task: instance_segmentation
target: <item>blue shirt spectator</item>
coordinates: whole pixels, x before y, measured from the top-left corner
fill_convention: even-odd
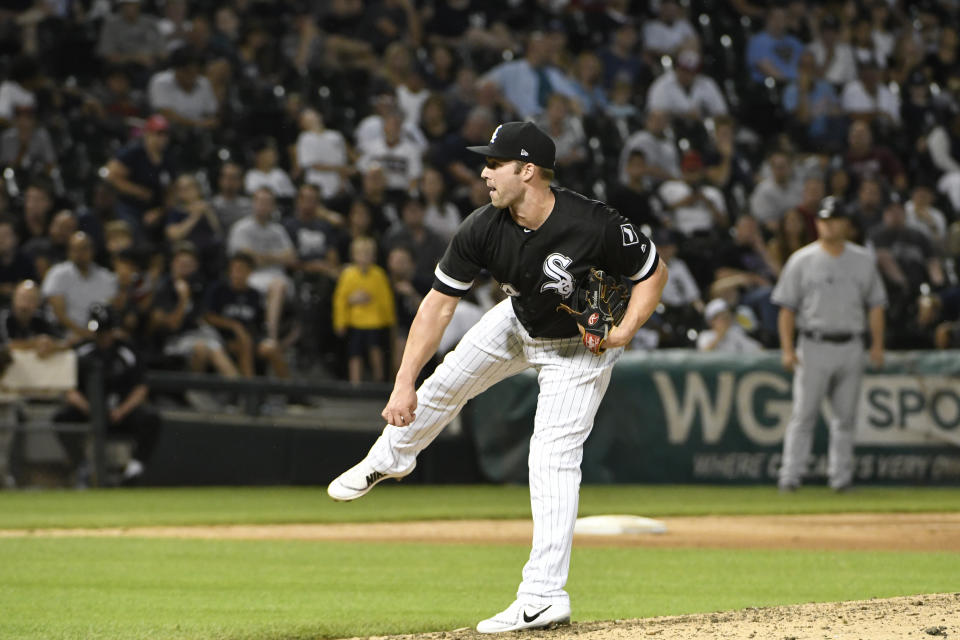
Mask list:
[[[786,33],[786,17],[783,8],[774,8],[769,11],[765,30],[750,37],[747,49],[747,64],[753,80],[760,83],[769,75],[779,81],[791,81],[796,78],[800,55],[803,51],[803,44],[796,38]]]

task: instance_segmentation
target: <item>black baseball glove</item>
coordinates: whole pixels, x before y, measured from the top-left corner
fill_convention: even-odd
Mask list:
[[[604,352],[604,342],[611,327],[618,324],[625,314],[630,295],[629,290],[616,279],[600,270],[591,268],[589,273],[585,276],[571,296],[572,307],[562,303],[557,307],[572,315],[580,327],[585,346],[596,355]]]

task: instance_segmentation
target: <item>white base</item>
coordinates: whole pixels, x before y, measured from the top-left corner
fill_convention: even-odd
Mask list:
[[[578,518],[575,524],[574,533],[586,535],[610,535],[633,534],[661,534],[667,532],[667,527],[663,522],[642,516],[622,515],[603,515]]]

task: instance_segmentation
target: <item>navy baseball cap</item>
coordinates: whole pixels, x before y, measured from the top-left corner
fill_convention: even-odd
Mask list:
[[[509,122],[499,125],[493,134],[488,145],[482,146],[470,146],[466,147],[469,151],[490,157],[528,162],[549,169],[554,169],[556,151],[554,142],[550,136],[536,125],[530,122]]]
[[[841,201],[833,196],[828,196],[821,201],[820,208],[817,213],[818,219],[846,218],[848,215]]]

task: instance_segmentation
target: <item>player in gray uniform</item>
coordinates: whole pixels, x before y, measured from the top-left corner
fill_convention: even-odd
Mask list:
[[[336,500],[358,499],[384,478],[402,478],[414,469],[417,454],[430,443],[470,399],[497,382],[532,367],[537,371],[540,389],[528,464],[534,530],[532,548],[515,601],[504,611],[478,624],[478,632],[490,633],[542,627],[569,620],[571,610],[566,585],[577,509],[583,444],[592,429],[594,416],[609,382],[612,367],[639,327],[648,319],[658,303],[667,275],[653,243],[626,219],[602,203],[551,185],[556,146],[547,134],[531,123],[513,122],[498,126],[488,146],[468,148],[488,157],[481,175],[490,191],[491,203],[474,211],[460,226],[436,270],[433,288],[425,297],[413,321],[390,399],[382,414],[388,424],[365,458],[330,483],[327,493]],[[570,299],[591,266],[632,281],[631,297],[621,323],[609,329],[603,353],[590,353],[579,335],[579,324],[557,307]],[[434,352],[460,298],[467,293],[482,269],[487,269],[509,296],[476,323],[416,392],[413,385],[420,370]]]
[[[816,223],[820,239],[797,251],[788,259],[772,295],[772,301],[780,306],[778,325],[784,368],[794,372],[792,414],[787,426],[778,484],[781,491],[790,493],[799,487],[811,454],[814,429],[823,398],[829,396],[833,413],[829,426],[828,476],[831,488],[842,492],[852,485],[854,465],[853,455],[857,405],[864,365],[864,328],[869,325],[870,343],[869,360],[877,369],[883,366],[886,295],[873,255],[861,246],[846,241],[848,222],[839,202],[830,196],[822,202]],[[795,330],[799,337],[798,348],[794,348]]]

